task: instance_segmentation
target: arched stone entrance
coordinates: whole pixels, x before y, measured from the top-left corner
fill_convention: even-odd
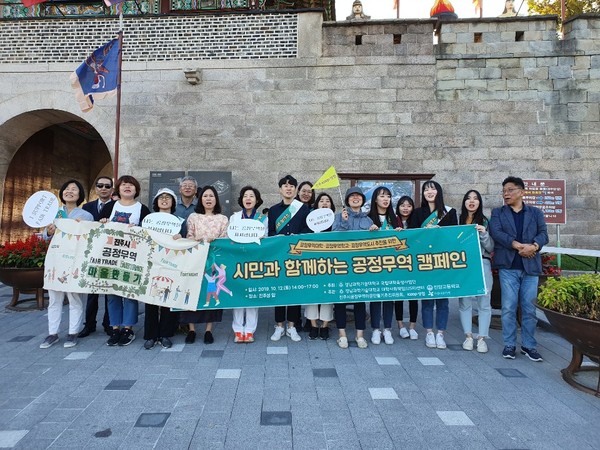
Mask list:
[[[22,208],[28,197],[39,190],[50,190],[57,194],[60,187],[66,180],[74,178],[83,184],[88,198],[95,198],[93,182],[99,174],[112,177],[113,171],[110,153],[106,144],[100,135],[92,125],[69,112],[54,110],[38,110],[21,114],[5,122],[0,128],[0,147],[4,157],[0,162],[0,175],[3,179],[1,215],[1,231],[0,242],[12,241],[31,235],[35,230],[30,229],[22,220]]]

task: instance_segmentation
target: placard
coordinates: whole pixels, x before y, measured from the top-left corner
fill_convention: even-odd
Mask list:
[[[523,199],[524,203],[541,209],[544,214],[545,220],[547,224],[566,224],[566,205],[565,192],[566,194],[565,180],[550,180],[536,179],[534,180],[524,180],[525,187]]]

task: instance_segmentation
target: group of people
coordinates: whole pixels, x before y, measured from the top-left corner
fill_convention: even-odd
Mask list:
[[[535,342],[537,282],[542,270],[540,250],[549,241],[542,211],[523,202],[524,181],[516,177],[508,177],[502,182],[504,206],[493,209],[490,220],[484,215],[482,195],[471,189],[464,195],[459,212],[445,204],[442,186],[432,179],[422,184],[420,207],[416,207],[412,197],[404,196],[393,206],[393,193],[383,184],[372,191],[369,211],[365,213],[366,196],[358,186],[347,189],[342,208],[327,231],[394,230],[460,225],[474,225],[479,235],[486,295],[459,299],[460,320],[465,336],[462,348],[486,354],[491,316],[490,294],[492,287],[492,268],[498,269],[502,293],[503,357],[512,359],[516,357],[517,307],[521,307],[521,353],[536,361],[542,361]],[[258,189],[248,185],[241,189],[237,202],[241,209],[229,218],[223,215],[217,190],[212,185],[199,188],[194,177],[181,178],[178,197],[166,187],[156,193],[152,206],[153,211],[173,214],[184,220],[177,236],[207,242],[226,236],[229,223],[247,219],[259,220],[264,226],[264,236],[310,233],[306,219],[312,209],[328,208],[336,212],[333,198],[327,192],[316,195],[309,181],[299,183],[292,175],[285,175],[278,184],[281,201],[268,209],[260,210],[263,200]],[[111,178],[103,176],[97,179],[95,186],[98,199],[79,207],[85,198],[84,189],[77,180],[68,180],[58,192],[63,205],[58,216],[79,220],[109,221],[140,225],[150,210],[139,201],[140,183],[132,176],[121,176],[113,187]],[[347,330],[347,304],[306,305],[303,312],[307,323],[302,326],[302,305],[274,307],[274,332],[269,339],[276,342],[286,335],[293,341],[301,341],[299,331],[307,331],[309,339],[328,340],[330,331],[329,323],[334,320],[338,331],[337,345],[342,349],[349,348]],[[196,324],[205,324],[204,344],[214,343],[213,324],[222,320],[222,310],[173,312],[169,308],[147,304],[145,308],[144,347],[149,350],[157,344],[169,349],[178,324],[187,324],[186,344],[196,342]],[[49,335],[39,347],[48,348],[57,342],[64,294],[69,300],[69,331],[64,346],[72,348],[82,338],[96,331],[96,317],[98,310],[98,295],[88,294],[83,330],[83,304],[80,294],[49,291]],[[395,312],[400,338],[417,340],[418,300],[404,301],[372,301],[369,305],[372,344],[393,344],[392,321]],[[107,346],[127,346],[136,338],[133,327],[137,322],[139,302],[116,295],[108,295],[102,324],[108,335]],[[449,311],[449,299],[423,299],[421,303],[422,324],[425,331],[425,346],[444,350]],[[233,310],[232,327],[236,344],[254,342],[259,308],[238,308]],[[365,336],[367,313],[365,301],[352,304],[355,328],[355,341],[358,348],[369,347]],[[476,338],[472,330],[473,303],[478,309],[478,332]],[[56,229],[53,224],[44,229],[43,237],[50,240]],[[404,303],[408,305],[409,319],[407,328],[404,319]],[[118,198],[112,201],[113,189]]]

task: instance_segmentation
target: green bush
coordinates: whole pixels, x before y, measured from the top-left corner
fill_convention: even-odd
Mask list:
[[[600,274],[585,274],[571,277],[549,278],[546,282],[540,289],[538,296],[538,304],[549,309],[565,314],[584,318],[592,320],[600,321]]]

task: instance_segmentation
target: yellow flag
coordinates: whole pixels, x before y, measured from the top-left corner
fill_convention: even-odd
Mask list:
[[[330,168],[326,170],[324,174],[318,179],[312,188],[313,190],[337,187],[340,185],[338,176],[333,165]]]

